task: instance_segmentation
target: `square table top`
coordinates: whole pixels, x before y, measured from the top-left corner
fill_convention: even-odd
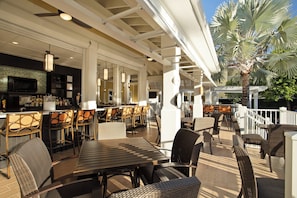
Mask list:
[[[131,168],[131,169],[150,164],[158,164],[163,162],[167,162],[170,160],[168,158],[144,138],[142,137],[137,137],[133,138],[126,138],[118,139],[102,140],[84,141],[82,145],[77,164],[73,174],[76,175],[94,174],[103,171],[124,168]]]

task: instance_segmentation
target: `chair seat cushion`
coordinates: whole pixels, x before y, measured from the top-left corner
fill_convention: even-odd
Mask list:
[[[261,135],[257,134],[244,134],[243,133],[242,138],[246,144],[252,144],[261,145],[261,142],[264,140]]]
[[[285,184],[284,180],[280,179],[264,178],[256,178],[258,189],[258,197],[264,197],[275,198],[284,197],[284,192]]]

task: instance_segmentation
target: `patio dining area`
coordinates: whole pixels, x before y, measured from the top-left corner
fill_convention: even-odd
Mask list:
[[[210,154],[208,148],[205,148],[201,151],[198,163],[198,168],[195,175],[199,178],[201,185],[198,197],[203,197],[207,198],[214,197],[237,197],[241,187],[241,181],[237,163],[232,147],[232,136],[236,133],[231,129],[224,125],[221,128],[220,137],[222,144],[219,143],[219,142],[216,136],[212,145],[213,149],[213,155]],[[284,178],[284,166],[279,163],[274,164],[273,168],[273,172],[270,172],[268,162],[267,164],[267,159],[261,159],[258,148],[247,147],[248,152],[251,159],[253,168],[256,177]],[[54,153],[54,159],[56,176],[63,175],[68,172],[71,173],[75,168],[78,158],[72,158],[64,160],[60,160],[68,153],[73,151],[69,149],[61,152]],[[12,173],[11,178],[7,179],[5,175],[0,175],[0,197],[20,197],[19,187],[13,172]],[[157,126],[155,121],[151,121],[146,127],[140,127],[135,129],[137,133],[128,134],[128,138],[133,137],[144,137],[149,141],[154,142],[158,134]],[[130,177],[126,176],[116,176],[108,179],[108,185],[107,194],[110,194],[121,189],[128,189],[132,188],[131,184]]]

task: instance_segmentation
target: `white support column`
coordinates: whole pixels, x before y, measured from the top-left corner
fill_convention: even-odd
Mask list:
[[[297,132],[285,132],[285,180],[285,198],[288,198],[297,197],[297,187],[296,189],[297,183],[297,156],[295,152],[297,151]]]
[[[116,105],[120,105],[121,103],[121,76],[120,69],[119,65],[113,65],[113,103]]]
[[[97,44],[94,40],[89,42],[89,46],[88,48],[84,50],[83,59],[84,65],[83,63],[82,72],[82,81],[81,94],[82,108],[93,109],[93,108],[97,108],[96,100],[97,82]]]
[[[254,104],[253,108],[256,109],[258,109],[258,102],[259,92],[257,91],[253,93]]]
[[[203,100],[202,102],[203,88],[202,81],[203,77],[203,73],[201,70],[200,75],[200,82],[199,82],[194,85],[194,95],[193,112],[193,118],[196,118],[203,117]],[[198,73],[197,71],[197,75],[199,75]]]
[[[141,69],[138,73],[138,101],[139,105],[143,106],[147,105],[148,95],[148,91],[147,74],[147,67],[148,66],[144,65],[143,69]]]
[[[174,61],[173,59],[174,64],[170,65],[164,65],[163,68],[163,106],[161,112],[161,142],[173,141],[176,133],[181,127],[181,115],[180,111],[172,102],[175,98],[179,91],[180,82],[179,69],[179,64],[181,52],[180,48],[176,47],[175,49],[171,49],[169,53],[170,55],[174,54],[175,56]],[[166,144],[168,145],[163,145],[167,148],[171,148],[171,144]],[[167,55],[164,52],[163,55]],[[167,54],[168,56],[168,51]]]
[[[130,103],[130,83],[131,75],[126,74],[126,81],[124,85],[124,99],[123,103],[128,104]]]

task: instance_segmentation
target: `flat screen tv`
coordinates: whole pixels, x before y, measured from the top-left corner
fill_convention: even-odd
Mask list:
[[[36,79],[26,78],[10,76],[8,76],[8,92],[31,92],[33,93],[37,91],[37,81]]]
[[[150,99],[153,98],[157,98],[157,92],[153,91],[150,91],[149,93],[149,97]]]

